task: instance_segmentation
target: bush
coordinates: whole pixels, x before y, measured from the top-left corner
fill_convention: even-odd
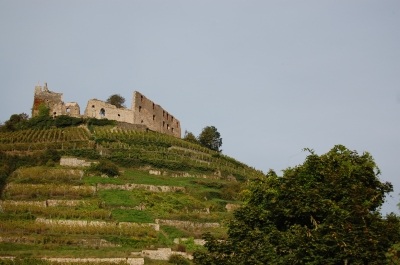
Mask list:
[[[180,255],[178,255],[174,254],[176,255],[171,255],[169,258],[168,262],[173,264],[180,265],[190,265],[190,262],[184,258]]]
[[[119,169],[117,165],[112,162],[108,160],[103,159],[101,160],[100,160],[98,164],[94,166],[96,171],[107,175],[108,176],[118,176],[119,174]]]
[[[227,200],[237,200],[238,198],[238,196],[241,190],[241,186],[239,182],[233,182],[226,184],[221,190],[221,198]]]
[[[53,149],[48,149],[46,150],[40,154],[40,159],[43,165],[49,162],[50,159],[53,163],[58,162],[60,161],[61,157],[57,150]]]
[[[71,116],[65,115],[59,115],[61,116],[57,116],[54,120],[54,123],[56,127],[61,128],[72,126],[75,126],[83,123],[83,119],[81,118],[69,117]]]
[[[186,246],[182,244],[178,244],[177,249],[177,251],[182,252],[186,252]]]
[[[117,125],[117,121],[113,120],[109,120],[105,118],[103,119],[89,118],[86,122],[88,126],[98,126],[115,125],[113,126]]]

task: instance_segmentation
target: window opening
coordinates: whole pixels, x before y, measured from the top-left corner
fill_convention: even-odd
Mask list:
[[[67,108],[66,111],[68,113],[70,113],[70,108]]]
[[[94,104],[93,106],[92,104],[92,108],[95,108]]]
[[[153,115],[153,122],[155,119],[155,115]]]
[[[139,108],[139,112],[141,112],[142,107],[140,105]]]
[[[143,120],[141,120],[141,123],[143,123]]]
[[[105,111],[103,107],[100,111],[100,116],[104,117],[105,115]]]
[[[155,104],[153,102],[153,111],[155,108]]]
[[[174,132],[174,128],[171,128],[172,132]]]
[[[120,117],[120,114],[118,114],[118,117]]]
[[[144,100],[144,98],[142,94],[141,96],[141,102],[145,101]]]
[[[167,130],[169,130],[169,124],[167,124]]]
[[[165,121],[163,121],[163,127],[165,127]]]

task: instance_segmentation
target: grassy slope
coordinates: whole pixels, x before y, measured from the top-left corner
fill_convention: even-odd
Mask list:
[[[65,155],[74,156],[95,160],[102,156],[120,165],[124,172],[119,178],[106,178],[85,174],[82,179],[78,173],[62,167],[34,167],[16,170],[6,182],[13,185],[5,189],[2,195],[3,211],[0,215],[0,236],[4,239],[0,244],[1,256],[36,257],[131,257],[129,252],[158,247],[176,247],[172,240],[177,237],[190,237],[199,238],[203,232],[210,232],[222,238],[226,235],[225,223],[233,215],[225,210],[226,203],[238,203],[235,196],[231,197],[232,189],[237,193],[238,184],[232,185],[232,176],[241,181],[255,177],[261,173],[233,159],[196,145],[166,135],[122,130],[104,127],[96,127],[91,134],[82,128],[70,128],[62,133],[59,129],[43,131],[35,131],[8,133],[0,133],[0,150],[22,154],[38,150],[37,153],[47,148],[55,148]],[[223,226],[219,228],[179,228],[161,225],[161,231],[155,231],[149,228],[139,227],[134,231],[122,232],[117,229],[113,231],[72,229],[49,227],[38,227],[34,220],[41,217],[49,219],[94,220],[116,223],[121,222],[154,223],[156,218],[200,222],[218,222]],[[126,184],[146,184],[160,186],[177,186],[185,188],[185,192],[152,192],[144,189],[122,190],[99,190],[95,193],[73,189],[73,186],[94,187],[100,183],[121,185]],[[61,205],[44,208],[26,204],[11,205],[10,201],[43,201],[52,199],[63,200],[80,200],[76,206]],[[150,168],[165,172],[164,176],[149,175]],[[99,246],[100,238],[114,245]],[[189,177],[173,177],[186,172]],[[152,261],[146,260],[146,264],[157,264]],[[213,178],[199,178],[199,176],[208,176]]]

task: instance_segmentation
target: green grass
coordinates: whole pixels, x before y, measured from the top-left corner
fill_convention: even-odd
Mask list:
[[[154,218],[153,218],[151,213],[144,211],[137,210],[113,209],[112,211],[112,215],[114,220],[118,220],[120,222],[126,222],[145,223],[154,223]]]
[[[103,190],[98,192],[98,196],[105,202],[106,207],[116,207],[120,206],[129,207],[134,207],[140,205],[141,201],[140,198],[135,197],[133,193],[131,191],[117,190]]]
[[[122,180],[118,178],[105,178],[97,176],[88,176],[90,177],[86,177],[83,179],[84,183],[91,185],[93,185],[93,186],[98,183],[105,184],[113,184],[120,185],[125,184],[125,181]]]

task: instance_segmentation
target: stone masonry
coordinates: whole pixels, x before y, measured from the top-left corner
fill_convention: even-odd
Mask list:
[[[50,91],[47,86],[47,83],[44,83],[44,87],[40,86],[35,86],[35,90],[34,99],[32,110],[32,117],[39,115],[39,107],[42,103],[50,108],[50,114],[54,117],[61,115],[68,115],[74,117],[80,117],[80,109],[79,105],[75,102],[65,103],[63,101],[63,94]]]
[[[181,128],[180,121],[175,117],[165,110],[159,105],[147,98],[142,94],[134,90],[131,109],[125,108],[118,108],[115,106],[104,101],[93,99],[89,100],[83,115],[80,114],[80,107],[76,102],[64,103],[63,100],[63,94],[50,91],[45,83],[44,87],[40,86],[36,86],[32,111],[32,117],[37,116],[39,112],[39,107],[42,103],[50,108],[50,114],[54,117],[61,115],[68,115],[72,117],[96,118],[99,119],[106,118],[110,120],[115,120],[119,122],[145,127],[151,130],[181,138]]]

